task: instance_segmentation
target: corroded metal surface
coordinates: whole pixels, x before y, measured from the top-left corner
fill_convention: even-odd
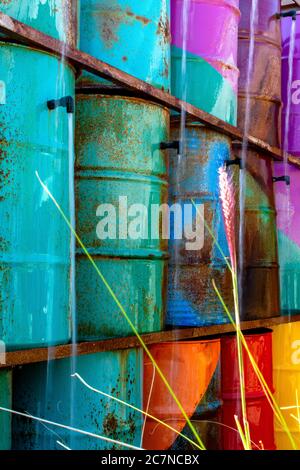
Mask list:
[[[63,55],[65,59],[71,63],[78,69],[83,69],[94,74],[135,92],[139,96],[153,101],[157,103],[179,112],[185,111],[187,118],[193,121],[200,122],[212,129],[238,141],[243,141],[243,134],[239,129],[208,113],[167,93],[111,66],[87,54],[67,45],[64,43],[42,33],[0,12],[0,30],[14,39],[52,53],[59,57]],[[272,146],[255,137],[248,135],[248,141],[250,146],[258,150],[263,154],[274,160],[282,161],[282,152],[279,148]],[[300,167],[300,162],[289,155],[288,162],[298,168]]]
[[[275,202],[274,198],[273,167],[272,162],[267,159],[257,155],[254,151],[248,150],[246,167],[245,188],[245,199],[243,233],[243,252],[238,255],[243,257],[241,278],[242,294],[241,316],[243,320],[253,320],[259,318],[273,317],[280,314],[279,287],[279,273]],[[236,172],[236,187],[239,188],[239,176]],[[237,208],[239,208],[239,195],[237,191]],[[239,237],[239,221],[237,227],[237,240]],[[242,150],[236,149],[238,155]]]
[[[161,232],[157,232],[157,238],[150,232],[155,223],[151,216],[153,206],[167,203],[167,153],[160,149],[160,143],[168,140],[169,126],[169,114],[166,109],[139,99],[116,96],[90,95],[83,94],[77,96],[76,159],[76,185],[77,229],[78,233],[137,329],[141,333],[159,331],[164,328],[167,241],[162,238]],[[85,254],[78,250],[77,257],[77,305],[79,336],[81,340],[101,339],[132,334],[132,330]],[[107,223],[115,225],[115,233],[104,239],[95,230],[105,214],[97,215],[97,209],[100,204],[111,204],[114,211]],[[132,208],[135,203],[141,205],[148,211],[145,215],[144,230],[134,238],[130,235],[130,228],[134,218]],[[120,230],[124,231],[122,221],[125,216],[127,233],[121,235]],[[125,198],[127,203],[120,202],[120,197]]]
[[[265,141],[274,146],[279,146],[280,142],[281,122],[280,116],[281,96],[281,36],[280,21],[274,15],[280,11],[280,0],[264,0],[257,2],[257,19],[254,26],[254,53],[252,73],[250,79],[250,124],[249,133],[254,136]],[[246,111],[247,88],[250,38],[250,22],[252,1],[247,0],[240,0],[240,8],[242,12],[239,33],[238,66],[240,70],[238,108],[238,127],[244,130]]]
[[[55,56],[18,45],[0,42],[1,72],[1,79],[6,90],[4,102],[0,106],[0,224],[0,337],[9,349],[17,349],[69,342],[70,336],[69,301],[70,279],[70,232],[54,204],[46,194],[37,178],[36,171],[68,215],[69,205],[75,202],[69,199],[69,178],[68,117],[65,109],[59,108],[53,111],[48,111],[46,102],[49,98],[58,99],[65,94],[74,95],[74,71],[69,65],[63,65]]]
[[[222,398],[224,402],[222,412],[222,421],[225,426],[222,429],[222,448],[225,450],[243,450],[242,442],[239,434],[236,430],[235,416],[236,414],[242,423],[239,371],[236,336],[231,335],[225,336],[221,339],[221,356]],[[275,450],[274,435],[274,417],[273,412],[260,382],[251,363],[247,352],[243,348],[243,357],[245,380],[245,391],[247,411],[247,417],[249,424],[251,440],[253,445],[253,449],[262,448],[266,450]],[[271,392],[273,392],[272,365],[272,332],[258,332],[246,334],[245,338],[249,349]]]
[[[5,408],[12,409],[12,372],[7,370],[8,371],[0,371],[0,406]],[[0,450],[11,450],[11,415],[5,412],[0,412],[0,427],[1,431],[0,436]]]
[[[159,1],[155,0],[142,1],[138,0],[81,0],[80,43],[80,48],[96,57],[161,89],[169,90],[170,74],[170,28],[169,24],[170,16],[170,0]],[[84,73],[79,82],[80,86],[98,85],[103,87],[104,83],[96,77]]]
[[[78,0],[0,0],[0,11],[32,27],[64,42],[74,47],[77,47],[78,23]]]
[[[74,365],[69,358],[51,363],[48,369],[47,363],[28,366],[16,370],[14,374],[14,391],[13,404],[14,410],[24,412],[93,433],[133,445],[140,446],[142,420],[142,414],[106,397],[101,396],[94,391],[87,388],[77,379],[70,376]],[[119,352],[111,352],[81,357],[76,360],[76,371],[88,384],[96,389],[132,404],[138,408],[142,407],[141,377],[142,373],[142,354],[140,350],[135,349]],[[57,431],[59,436],[47,428],[32,420],[20,417],[14,417],[13,426],[13,448],[21,450],[59,450],[58,439],[73,450],[87,450],[122,449],[122,446],[112,444],[95,438],[61,429]]]
[[[140,346],[139,338],[133,336],[118,338],[103,341],[78,343],[75,347],[71,344],[47,348],[38,348],[27,350],[8,352],[6,355],[6,364],[0,364],[0,369],[4,369],[20,365],[56,360],[72,356],[79,356],[108,351],[112,351],[133,348]],[[223,324],[221,325],[214,325],[196,328],[187,328],[175,329],[143,335],[142,337],[145,344],[154,344],[167,341],[174,341],[213,336],[236,331],[232,324]],[[282,324],[300,321],[300,315],[294,315],[290,318],[287,316],[283,316],[252,321],[241,321],[241,330],[249,330],[257,328],[272,327]]]
[[[199,0],[191,0],[187,3],[183,0],[171,0],[172,65],[172,93],[208,112],[219,117],[232,124],[236,123],[237,97],[237,83],[239,74],[237,64],[238,24],[240,17],[240,12],[238,8],[239,0],[219,0],[211,2]]]
[[[224,300],[229,309],[233,307],[231,274],[227,267],[223,256],[217,247],[211,234],[200,218],[198,225],[199,229],[204,228],[204,245],[195,250],[188,250],[186,244],[186,238],[179,240],[170,240],[170,254],[167,323],[174,326],[197,326],[228,322],[229,320],[220,303],[212,284],[213,279],[221,292]],[[189,125],[185,131],[186,147],[181,157],[174,155],[170,158],[170,203],[177,203],[181,205],[194,203],[200,206],[204,206],[204,221],[211,228],[225,255],[229,256],[219,196],[218,169],[230,158],[231,152],[230,140],[200,125]],[[193,221],[187,219],[183,221],[184,228],[194,224],[197,218],[197,212],[193,209]],[[179,137],[179,126],[174,123],[173,128],[173,138]]]

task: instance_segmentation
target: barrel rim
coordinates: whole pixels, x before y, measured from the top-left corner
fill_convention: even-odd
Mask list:
[[[43,55],[50,56],[51,58],[55,58],[57,61],[65,66],[71,68],[74,73],[76,76],[77,71],[75,66],[66,58],[60,57],[55,54],[45,50],[39,48],[34,46],[31,46],[17,42],[11,41],[6,41],[4,37],[3,39],[1,36],[0,41],[0,47],[6,47],[7,45],[23,49],[34,52],[38,52],[42,54]]]
[[[158,108],[162,109],[166,111],[169,116],[170,112],[169,108],[154,101],[145,99],[138,96],[129,96],[120,94],[110,94],[100,93],[96,92],[94,93],[83,92],[81,88],[79,92],[77,89],[76,96],[76,101],[78,97],[82,101],[91,99],[91,97],[104,99],[117,101],[118,100],[123,101],[127,101],[131,103],[136,102],[149,105],[153,105]]]

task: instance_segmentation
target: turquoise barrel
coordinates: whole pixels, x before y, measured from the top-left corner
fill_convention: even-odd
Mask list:
[[[19,45],[0,43],[0,70],[1,84],[0,125],[1,132],[0,149],[0,293],[0,337],[6,344],[7,349],[16,349],[68,342],[70,338],[69,310],[70,294],[70,231],[57,209],[38,181],[36,173],[47,186],[67,216],[70,206],[74,205],[73,195],[69,191],[69,158],[73,156],[72,144],[72,118],[68,116],[65,108],[60,107],[52,111],[47,109],[47,100],[60,98],[66,95],[74,95],[75,82],[73,69],[50,54]]]
[[[169,112],[164,108],[150,102],[124,96],[108,96],[96,94],[78,94],[77,99],[76,124],[76,187],[77,231],[99,269],[118,298],[139,333],[144,333],[161,330],[164,325],[166,275],[167,240],[162,239],[159,227],[159,216],[152,216],[152,208],[167,202],[167,154],[159,148],[161,143],[168,140],[169,126]],[[78,335],[80,340],[89,340],[131,335],[133,331],[109,292],[82,250],[78,246],[76,267]],[[157,233],[151,232],[157,220]]]
[[[80,39],[80,49],[109,64],[152,85],[165,90],[169,90],[170,76],[170,0],[149,0],[145,1],[135,0],[81,0]],[[78,82],[78,86],[100,86],[108,83],[90,74],[84,73]]]
[[[210,227],[225,256],[229,255],[221,207],[218,176],[218,170],[231,156],[231,142],[229,138],[206,128],[199,123],[186,127],[183,154],[184,162],[179,154],[170,156],[170,205],[176,204],[182,208],[183,230],[182,239],[175,239],[175,233],[171,232],[168,292],[167,323],[173,326],[198,326],[227,323],[229,320],[213,288],[212,279],[216,283],[229,310],[233,307],[231,275],[224,259],[207,227]],[[180,130],[179,123],[173,123],[172,131],[173,138],[178,138]],[[198,240],[186,235],[186,231],[193,225]],[[191,214],[184,212],[184,206],[190,206]],[[197,211],[194,206],[193,202],[199,207]],[[179,225],[178,219],[174,225]]]
[[[77,23],[78,19],[78,6],[79,0],[0,0],[0,11],[27,25],[55,38],[65,42],[72,46],[76,47],[77,43],[78,27]]]
[[[28,413],[35,416],[111,439],[139,447],[141,439],[142,417],[141,413],[87,388],[79,379],[71,376],[73,359],[62,359],[54,362],[51,367],[51,381],[48,380],[48,369],[46,363],[30,365],[14,371],[14,390],[13,405],[15,410]],[[140,408],[142,404],[142,388],[141,381],[142,353],[137,349],[109,352],[77,357],[76,362],[76,371],[87,384],[95,389]],[[111,449],[122,450],[124,446],[105,441],[98,438],[59,428],[53,425],[43,425],[33,420],[18,416],[13,418],[13,449],[22,450],[61,450],[60,442],[73,450],[104,450]]]
[[[0,406],[8,409],[12,409],[12,372],[9,370],[2,370],[0,373]],[[9,413],[0,411],[0,427],[1,431],[0,438],[0,450],[11,450],[11,427],[12,415]]]

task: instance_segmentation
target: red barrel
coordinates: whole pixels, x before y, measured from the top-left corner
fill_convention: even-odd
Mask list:
[[[222,448],[225,450],[243,450],[242,442],[236,426],[234,415],[238,416],[240,423],[242,423],[242,418],[239,375],[236,335],[229,335],[221,338],[221,353],[222,395],[223,402],[222,417]],[[273,411],[263,390],[249,359],[247,352],[243,349],[243,356],[245,375],[245,387],[247,414],[250,430],[250,434],[253,449],[259,449],[271,450],[275,448]],[[258,332],[246,334],[245,338],[250,351],[254,359],[272,392],[273,392],[272,365],[272,331],[265,330],[264,332]]]

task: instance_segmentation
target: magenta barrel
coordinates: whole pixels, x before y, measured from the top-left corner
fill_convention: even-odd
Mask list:
[[[172,61],[171,88],[174,95],[212,114],[233,124],[236,122],[237,95],[237,86],[239,73],[237,67],[237,48],[238,24],[240,16],[238,0],[216,0],[212,1],[206,0],[171,0],[171,29],[172,41],[171,45]]]
[[[280,10],[280,0],[258,0],[256,16],[254,24],[254,51],[252,72],[250,78],[250,125],[249,134],[266,141],[271,145],[278,146],[280,141],[281,74],[281,47],[280,20],[276,19],[276,15]],[[251,10],[253,2],[249,0],[240,0],[241,18],[239,29],[238,66],[240,70],[238,114],[238,126],[243,130],[245,125],[248,71],[250,41],[251,35]]]
[[[274,177],[286,176],[290,178],[290,187],[283,181],[278,181],[275,186],[276,192],[277,225],[280,271],[281,297],[281,309],[283,314],[293,315],[300,312],[300,200],[299,196],[300,180],[300,170],[289,166],[285,168],[283,164],[278,163],[274,164]],[[289,57],[292,26],[292,18],[282,18],[282,95],[283,99],[282,118],[282,142],[287,144],[285,150],[300,158],[300,46],[299,42],[300,34],[300,16],[297,14],[292,83],[290,101],[290,111],[288,131],[288,136],[285,129],[286,115],[288,105]]]
[[[298,13],[296,24],[295,49],[294,48],[293,71],[290,110],[288,137],[288,152],[294,155],[300,157],[300,16]],[[289,74],[289,57],[292,23],[292,17],[281,19],[282,23],[282,98],[283,102],[282,117],[282,142],[284,142],[286,119],[286,115],[288,99],[287,93]]]

